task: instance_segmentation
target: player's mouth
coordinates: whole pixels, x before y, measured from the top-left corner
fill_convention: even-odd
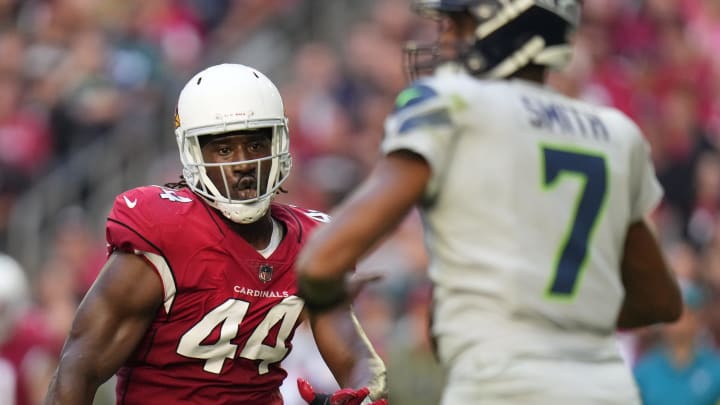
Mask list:
[[[237,194],[238,198],[243,199],[251,199],[257,197],[257,181],[255,176],[249,175],[244,175],[237,183],[235,189],[237,190]]]

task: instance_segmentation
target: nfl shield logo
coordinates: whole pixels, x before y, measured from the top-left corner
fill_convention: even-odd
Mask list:
[[[272,266],[265,264],[264,264],[259,267],[258,278],[264,283],[265,283],[269,282],[272,278],[272,274],[273,270]]]

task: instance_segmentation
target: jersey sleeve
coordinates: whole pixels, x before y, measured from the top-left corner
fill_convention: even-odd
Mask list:
[[[663,195],[663,191],[656,176],[653,163],[650,154],[650,146],[643,136],[639,128],[627,118],[631,126],[633,135],[632,140],[630,156],[631,179],[630,181],[631,189],[629,194],[630,198],[630,218],[631,222],[636,222],[641,220],[655,208],[659,203]]]
[[[142,187],[124,192],[116,197],[106,223],[106,238],[109,252],[118,251],[136,254],[144,258],[152,267],[161,279],[164,294],[163,303],[166,313],[170,312],[176,294],[177,286],[176,277],[164,253],[168,246],[167,240],[178,242],[178,228],[182,225],[177,221],[170,220],[174,213],[172,207],[162,203],[161,194],[170,196],[172,192],[156,187]],[[181,198],[172,195],[175,199]],[[178,248],[182,251],[183,247]]]
[[[442,177],[447,160],[453,145],[456,132],[452,123],[449,98],[436,91],[429,83],[421,82],[416,82],[399,93],[394,110],[386,120],[384,138],[381,145],[382,152],[386,155],[398,150],[407,150],[417,154],[424,158],[430,166],[432,174],[425,193],[425,198],[431,198],[435,193]]]
[[[137,190],[131,190],[117,196],[109,215],[106,225],[106,240],[111,251],[118,250],[131,253],[138,251],[155,253],[159,253],[156,244],[152,242],[153,236],[151,231],[154,227],[153,221],[150,220],[153,216],[143,204],[137,205],[137,201],[143,198],[143,194]]]

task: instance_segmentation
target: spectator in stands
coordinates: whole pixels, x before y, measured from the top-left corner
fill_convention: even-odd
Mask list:
[[[6,254],[0,253],[0,312],[0,405],[33,405],[39,403],[47,386],[58,355],[52,349],[43,325],[35,320],[28,311],[30,303],[30,294],[29,285],[24,271],[14,259]]]
[[[720,401],[720,356],[710,345],[709,338],[703,325],[703,313],[707,300],[706,293],[698,284],[687,281],[681,285],[685,308],[680,320],[673,324],[663,326],[663,339],[661,345],[640,359],[634,370],[644,405],[678,404],[715,405]]]

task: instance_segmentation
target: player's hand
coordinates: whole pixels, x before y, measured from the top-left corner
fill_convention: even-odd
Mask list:
[[[349,388],[345,388],[337,391],[331,394],[318,393],[314,391],[313,387],[304,379],[298,377],[297,382],[300,395],[310,405],[388,405],[387,399],[382,399],[375,401],[371,401],[368,397],[370,390],[366,387],[356,390]]]

